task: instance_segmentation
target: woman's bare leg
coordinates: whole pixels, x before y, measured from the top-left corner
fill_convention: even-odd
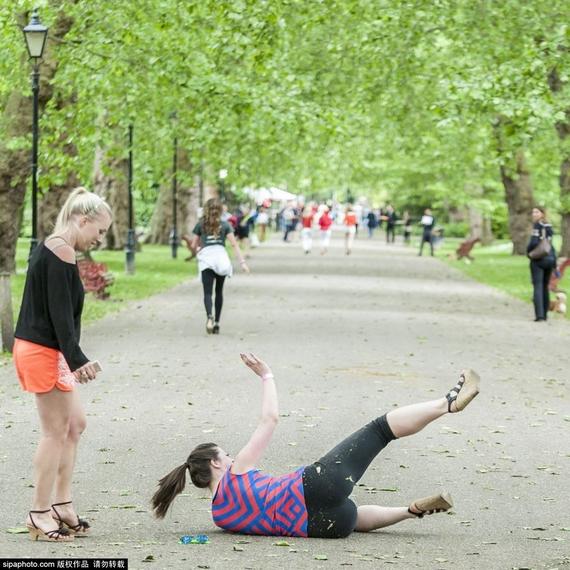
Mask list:
[[[86,426],[86,418],[77,390],[72,393],[72,406],[69,427],[63,450],[55,483],[55,491],[54,504],[67,502],[72,500],[72,491],[71,486],[77,451],[79,440]],[[59,514],[63,519],[73,521],[76,519],[74,506],[71,504],[56,507]]]
[[[73,393],[61,391],[54,387],[50,392],[36,394],[36,402],[40,420],[41,436],[34,459],[34,471],[35,489],[32,510],[43,510],[50,509],[52,495],[68,433],[73,401]],[[43,530],[51,530],[59,528],[48,511],[42,514],[37,513],[33,515],[34,522]]]
[[[413,518],[417,518],[415,515],[409,512],[407,507],[385,507],[374,505],[366,505],[357,507],[357,519],[355,531],[360,532],[367,532],[393,525],[407,519]]]
[[[394,435],[398,438],[412,435],[420,431],[431,422],[448,413],[448,400],[444,397],[437,400],[400,407],[388,412],[386,416],[387,421]]]

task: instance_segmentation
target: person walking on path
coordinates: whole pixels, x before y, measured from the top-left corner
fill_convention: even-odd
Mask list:
[[[218,199],[211,198],[204,205],[203,216],[194,228],[191,249],[197,253],[198,265],[203,286],[204,304],[207,318],[206,325],[207,334],[220,334],[220,321],[223,303],[223,290],[225,278],[232,275],[233,270],[232,265],[225,247],[226,238],[231,243],[242,269],[249,274],[249,269],[243,256],[230,223],[221,220],[222,204]],[[215,312],[212,312],[214,283],[215,283]]]
[[[432,236],[433,229],[435,225],[435,219],[430,208],[426,208],[422,217],[420,223],[423,227],[419,253],[418,255],[422,256],[424,244],[429,242],[430,248],[431,256],[434,256],[433,235]]]
[[[344,219],[345,241],[345,251],[346,255],[350,255],[352,248],[353,243],[356,232],[357,216],[352,207],[349,203],[346,208]]]
[[[248,442],[234,459],[215,443],[203,443],[194,448],[187,460],[162,478],[152,499],[152,505],[156,516],[163,519],[174,499],[185,487],[187,469],[194,485],[200,488],[209,488],[212,494],[212,517],[216,526],[229,531],[246,534],[327,538],[344,538],[354,531],[367,532],[392,525],[401,521],[447,510],[454,506],[447,492],[416,500],[407,507],[356,506],[348,497],[373,460],[390,441],[417,433],[433,421],[447,414],[462,411],[479,392],[479,377],[473,370],[462,372],[459,382],[443,397],[435,400],[394,409],[372,421],[351,435],[314,463],[277,478],[260,472],[256,467],[272,438],[279,416],[276,386],[272,371],[266,363],[252,354],[241,354],[241,359],[261,380],[262,400],[260,421]]]
[[[314,216],[314,212],[311,205],[307,205],[304,209],[302,215],[302,233],[301,233],[303,249],[305,254],[310,254],[312,247],[312,228]]]
[[[332,231],[332,227],[333,221],[329,214],[329,207],[325,205],[323,209],[322,213],[318,221],[320,230],[320,235],[321,255],[325,255],[327,253],[330,242]]]
[[[546,321],[549,308],[549,290],[548,286],[551,276],[553,270],[556,266],[556,256],[554,248],[552,244],[553,230],[551,224],[547,222],[545,209],[537,206],[533,208],[532,213],[533,228],[531,236],[527,246],[527,255],[539,245],[542,240],[547,240],[550,245],[548,253],[539,259],[530,259],[530,265],[531,279],[533,287],[533,300],[535,315],[535,322]]]
[[[79,439],[86,426],[86,417],[75,387],[76,382],[85,383],[96,378],[99,367],[85,355],[79,345],[84,295],[76,260],[76,251],[86,252],[101,243],[112,221],[112,213],[107,203],[100,197],[80,186],[71,193],[59,213],[53,233],[36,247],[30,258],[20,312],[16,328],[13,355],[16,371],[23,391],[34,393],[40,421],[41,436],[34,458],[34,493],[33,504],[26,521],[31,540],[70,541],[76,536],[89,533],[90,523],[78,517],[72,501],[72,481]]]
[[[259,232],[259,240],[262,244],[266,239],[266,231],[269,221],[269,216],[267,210],[264,206],[259,207],[259,211],[256,222]]]
[[[386,243],[395,243],[395,229],[397,221],[397,216],[395,211],[392,205],[388,205],[385,212],[384,217],[386,221]]]
[[[374,209],[370,209],[366,217],[367,218],[368,236],[370,239],[373,238],[374,231],[378,224],[378,222],[375,214],[373,210]]]
[[[407,246],[410,242],[411,235],[412,229],[412,221],[408,211],[405,211],[403,216],[404,238],[404,242]]]
[[[282,218],[284,225],[284,230],[283,241],[288,242],[289,234],[295,231],[297,224],[298,219],[296,210],[291,203],[283,210]]]

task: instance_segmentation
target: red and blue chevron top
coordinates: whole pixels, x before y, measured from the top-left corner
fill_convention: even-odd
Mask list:
[[[256,470],[251,470],[243,474],[233,474],[229,468],[220,481],[212,503],[212,516],[216,526],[234,532],[263,535],[307,537],[307,525],[308,519],[304,496],[303,479],[304,466],[294,472],[278,477],[273,477]]]

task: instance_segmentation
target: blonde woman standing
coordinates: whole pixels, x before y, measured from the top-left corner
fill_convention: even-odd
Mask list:
[[[102,198],[80,187],[71,193],[58,216],[54,232],[36,247],[30,259],[21,308],[15,333],[14,363],[23,390],[34,393],[40,421],[41,435],[34,459],[34,493],[33,504],[26,521],[32,540],[67,541],[89,532],[89,523],[79,518],[73,505],[71,484],[79,439],[86,426],[86,419],[75,385],[94,380],[97,374],[97,366],[84,354],[79,345],[84,294],[76,262],[76,251],[87,251],[100,244],[112,221],[111,209]]]

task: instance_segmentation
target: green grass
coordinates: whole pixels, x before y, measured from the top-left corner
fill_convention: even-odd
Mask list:
[[[115,282],[108,290],[111,294],[110,299],[104,301],[95,299],[91,294],[86,295],[85,305],[82,320],[84,324],[98,319],[110,313],[119,311],[130,301],[143,299],[162,291],[166,290],[191,277],[197,275],[197,266],[195,262],[188,263],[184,261],[188,254],[186,248],[179,248],[177,260],[172,259],[170,247],[157,245],[142,245],[142,251],[136,253],[135,262],[135,275],[125,275],[125,251],[97,251],[92,254],[93,260],[106,264],[115,277]],[[29,249],[29,240],[19,240],[16,257],[17,273],[11,280],[14,311],[16,317],[19,311],[25,279],[26,262]]]
[[[477,243],[471,253],[476,260],[470,264],[449,257],[463,240],[452,238],[446,238],[442,246],[436,250],[436,256],[444,260],[449,264],[476,280],[501,290],[528,303],[532,303],[532,286],[530,279],[529,260],[524,256],[515,256],[511,255],[512,247],[512,242],[504,240],[499,240],[489,246],[484,247]],[[560,284],[561,289],[570,290],[570,276],[568,270]],[[560,237],[556,236],[554,244],[556,249],[560,248]],[[565,316],[570,319],[570,312]]]

